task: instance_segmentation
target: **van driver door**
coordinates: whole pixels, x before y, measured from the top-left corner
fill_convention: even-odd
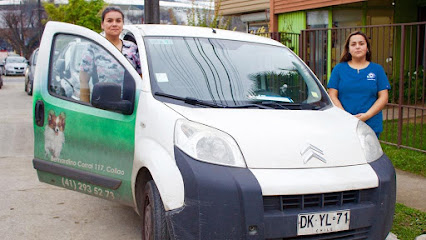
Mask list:
[[[111,200],[115,200],[129,205],[133,205],[131,186],[131,178],[134,154],[134,138],[136,113],[135,106],[138,99],[137,85],[141,79],[137,73],[123,55],[113,45],[100,35],[85,28],[63,23],[49,22],[46,27],[40,48],[34,87],[34,134],[35,142],[33,163],[40,181],[73,190]],[[102,98],[115,95],[109,100],[127,104],[127,111],[117,108],[99,107],[94,105],[93,101],[85,102],[82,98],[81,78],[82,72],[88,76],[89,94],[91,100],[97,89],[106,89],[96,87],[113,86],[114,91],[109,94],[104,94]]]

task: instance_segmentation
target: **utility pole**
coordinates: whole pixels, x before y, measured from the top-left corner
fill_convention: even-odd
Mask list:
[[[145,22],[143,23],[150,24],[159,24],[160,22],[160,11],[159,0],[144,0],[144,8]]]
[[[27,53],[25,51],[24,53],[25,44],[24,23],[24,17],[23,10],[24,6],[22,2],[23,1],[20,1],[19,6],[19,10],[20,14],[19,16],[20,20],[19,24],[20,28],[20,42],[21,40],[23,44],[20,44],[19,51],[20,51],[19,55],[22,56],[23,56]]]

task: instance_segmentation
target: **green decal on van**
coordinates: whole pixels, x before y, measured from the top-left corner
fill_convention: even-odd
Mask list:
[[[130,183],[133,163],[134,151],[135,114],[127,116],[113,112],[98,110],[96,114],[88,114],[93,112],[93,108],[56,98],[58,105],[45,104],[45,122],[44,127],[35,127],[36,140],[35,147],[35,157],[55,164],[93,174],[121,181],[120,188],[113,190],[74,179],[65,177],[61,174],[57,175],[39,171],[39,179],[44,182],[112,200],[116,200],[130,205],[133,203]]]

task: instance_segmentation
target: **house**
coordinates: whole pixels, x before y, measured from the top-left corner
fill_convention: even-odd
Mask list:
[[[269,0],[215,0],[215,7],[219,9],[220,14],[225,17],[230,16],[237,18],[242,23],[243,27],[237,26],[237,29],[246,32],[250,32],[254,33],[261,32],[269,32],[269,22],[270,14],[269,10],[270,2]]]
[[[399,6],[392,0],[370,0],[366,1],[358,0],[342,0],[338,1],[324,0],[309,0],[305,1],[283,0],[270,0],[271,31],[287,31],[300,32],[302,30],[312,28],[322,28],[341,27],[366,25],[389,24],[394,22],[394,9]]]
[[[320,80],[325,83],[330,75],[332,68],[338,63],[346,37],[351,31],[360,30],[365,31],[371,40],[372,48],[378,53],[373,56],[373,60],[383,65],[387,73],[393,77],[399,76],[399,66],[402,62],[401,55],[401,27],[383,26],[391,24],[421,22],[426,21],[426,0],[341,0],[337,1],[327,0],[307,0],[303,1],[287,0],[270,0],[270,32],[305,33],[300,41],[304,46],[299,54],[307,61]],[[404,54],[404,70],[409,67],[405,65],[409,60],[416,61],[421,65],[423,59],[421,54],[424,48],[424,26],[404,28],[416,36],[411,36],[411,40],[405,39],[405,51],[412,51],[411,55],[418,55],[410,58],[408,54]],[[416,42],[420,43],[418,48],[409,50],[408,40],[414,47]],[[353,28],[355,26],[375,26],[382,25],[381,27]]]
[[[216,5],[223,16],[234,16],[240,18],[246,25],[247,32],[260,33],[259,28],[263,27],[264,31],[291,48],[298,53],[301,40],[290,37],[283,37],[282,33],[300,34],[305,30],[327,28],[342,28],[352,26],[365,26],[426,21],[426,0],[311,0],[272,0],[268,1],[264,0],[216,0]],[[316,42],[323,41],[328,42],[328,46],[317,48],[316,51],[325,50],[327,54],[340,55],[340,47],[347,33],[332,32],[334,33],[329,32],[316,36]],[[374,39],[372,48],[376,49],[381,46],[383,42],[392,42],[395,32],[387,34],[371,33],[371,39]],[[330,73],[331,69],[337,62],[329,60],[326,72]],[[388,60],[391,56],[381,57]],[[269,12],[269,16],[265,16],[265,12]],[[272,33],[281,33],[278,35]]]

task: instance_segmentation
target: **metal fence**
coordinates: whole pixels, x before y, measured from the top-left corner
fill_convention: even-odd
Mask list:
[[[379,139],[385,143],[419,151],[426,152],[426,144],[425,137],[426,133],[425,82],[426,56],[426,22],[414,23],[336,28],[310,29],[301,31],[299,55],[309,66],[325,87],[333,67],[339,62],[347,36],[354,31],[363,31],[369,37],[372,53],[372,61],[383,66],[390,82],[389,101],[383,112],[384,118],[384,131]]]

